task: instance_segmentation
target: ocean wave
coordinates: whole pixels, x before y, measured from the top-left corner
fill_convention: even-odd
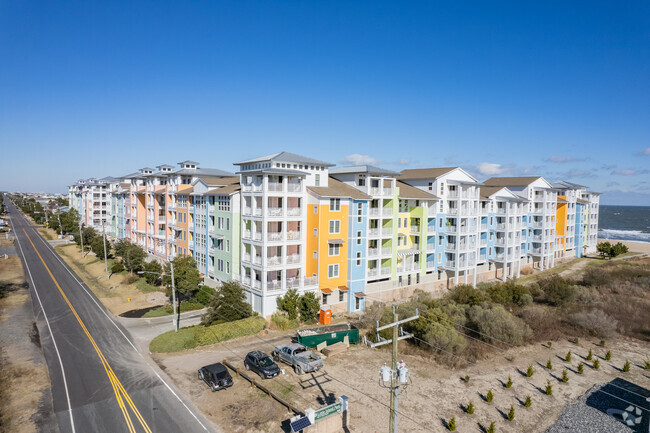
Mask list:
[[[650,233],[643,232],[638,230],[626,230],[604,229],[600,229],[598,233],[598,237],[604,239],[633,241],[650,242]]]

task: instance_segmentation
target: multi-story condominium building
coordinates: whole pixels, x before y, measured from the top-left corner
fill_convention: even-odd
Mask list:
[[[523,267],[544,269],[555,266],[555,261],[596,251],[599,195],[583,186],[566,182],[551,184],[541,177],[494,177],[482,183],[460,167],[414,169],[397,172],[367,165],[332,168],[333,164],[290,153],[282,152],[237,163],[238,175],[215,169],[201,169],[196,161],[182,161],[177,169],[168,164],[144,169],[117,179],[109,178],[82,180],[69,187],[70,205],[78,210],[85,225],[103,230],[113,239],[127,239],[145,249],[153,259],[168,260],[180,255],[193,255],[206,282],[240,281],[255,312],[268,316],[277,310],[277,299],[293,287],[301,293],[316,292],[321,302],[338,311],[363,311],[367,302],[409,297],[415,289],[440,290],[495,278],[503,281],[521,276]]]
[[[235,163],[240,167],[241,199],[241,280],[254,310],[264,315],[271,315],[277,308],[277,298],[285,293],[287,289],[295,288],[301,293],[318,290],[318,276],[308,275],[306,267],[306,231],[307,223],[306,210],[307,186],[328,186],[328,170],[333,164],[285,152]]]

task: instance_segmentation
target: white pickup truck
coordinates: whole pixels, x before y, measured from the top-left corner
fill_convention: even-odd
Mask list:
[[[287,345],[276,346],[272,354],[274,361],[282,361],[292,366],[295,373],[299,375],[306,372],[313,372],[317,371],[323,367],[323,361],[320,356],[308,350],[302,344],[291,344]]]

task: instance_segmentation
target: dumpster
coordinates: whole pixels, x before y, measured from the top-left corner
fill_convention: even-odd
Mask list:
[[[320,323],[325,325],[329,325],[331,322],[331,309],[328,304],[327,306],[326,304],[321,306],[320,311]]]
[[[342,324],[338,325],[334,325],[297,331],[297,341],[306,347],[313,348],[324,342],[330,345],[340,342],[343,342],[346,335],[350,344],[359,344],[359,330],[348,324]]]

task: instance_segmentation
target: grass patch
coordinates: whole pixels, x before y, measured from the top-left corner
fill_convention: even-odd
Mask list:
[[[142,316],[144,318],[148,318],[159,317],[173,314],[173,308],[171,304],[168,304],[155,309],[149,311]],[[204,308],[204,305],[194,302],[189,302],[183,301],[180,305],[180,312],[192,311],[197,310]]]
[[[139,278],[135,281],[134,285],[140,292],[144,293],[148,293],[160,291],[162,290],[158,287],[148,284],[144,278]]]
[[[178,329],[179,332],[169,331],[154,338],[150,344],[150,351],[154,353],[161,353],[176,352],[206,345],[212,344],[258,333],[266,327],[266,320],[259,316],[255,316],[237,321],[213,325],[206,327],[199,325],[191,327]]]

